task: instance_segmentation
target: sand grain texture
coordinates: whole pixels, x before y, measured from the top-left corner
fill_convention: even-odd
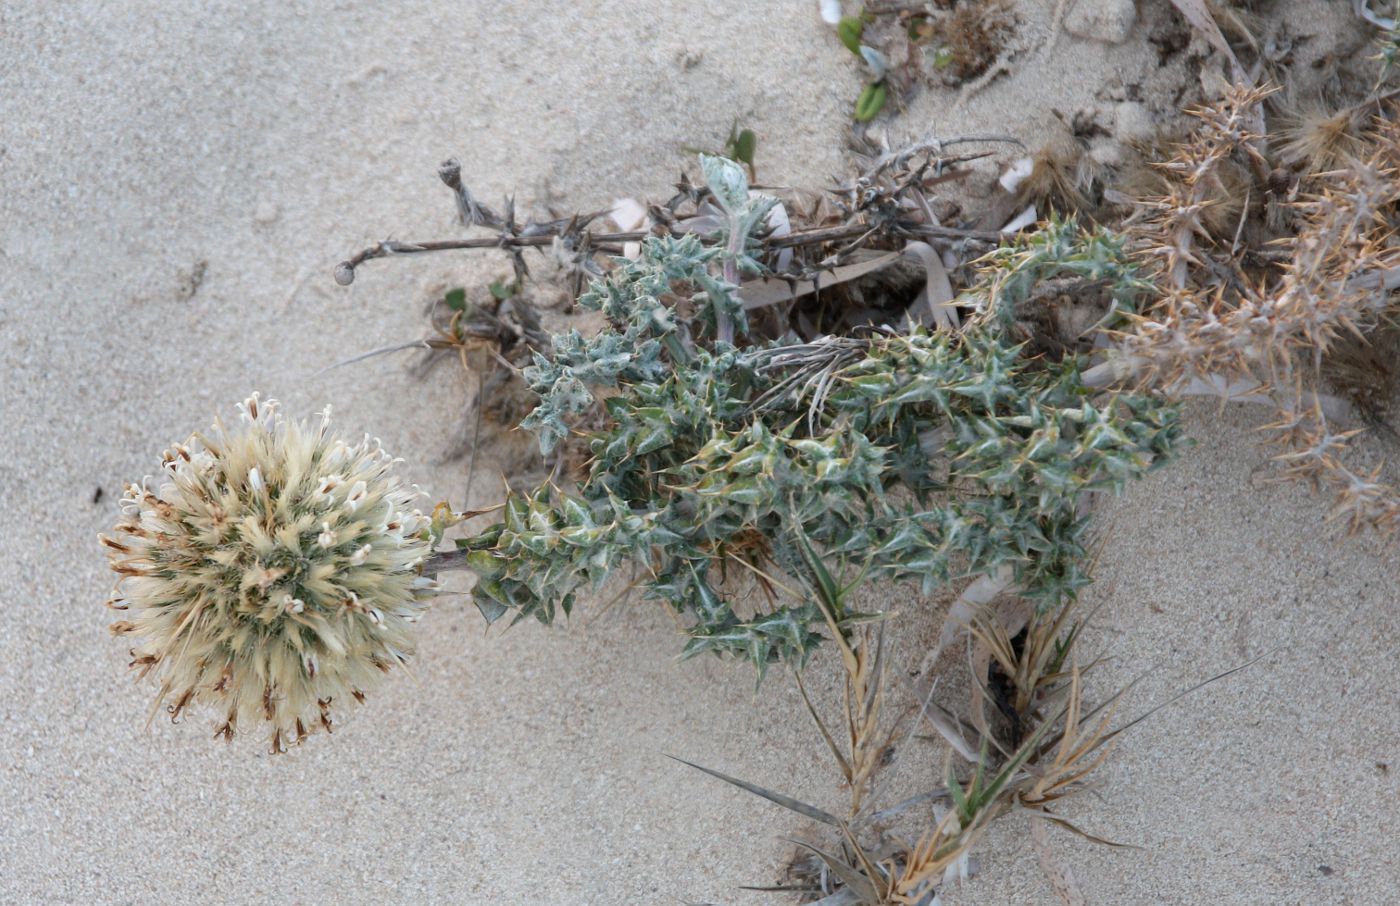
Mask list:
[[[7,3],[0,11],[0,372],[5,378],[0,468],[0,903],[343,902],[590,904],[765,901],[735,885],[771,882],[797,822],[662,758],[670,752],[821,803],[841,800],[791,684],[778,677],[755,699],[749,670],[710,662],[674,663],[680,640],[659,608],[636,603],[547,632],[533,625],[487,635],[470,604],[452,598],[426,620],[414,680],[400,674],[332,738],[318,737],[286,758],[263,757],[252,739],[216,745],[203,718],[141,730],[151,688],[131,686],[101,603],[111,582],[94,537],[112,524],[121,481],[157,471],[159,452],[257,388],[301,414],[333,403],[341,430],[379,435],[413,481],[460,504],[464,464],[437,464],[457,429],[469,389],[453,375],[419,383],[396,358],[319,374],[338,359],[420,335],[425,287],[448,280],[478,285],[509,270],[488,256],[370,263],[350,291],[330,282],[333,263],[374,238],[435,238],[453,233],[451,201],[433,174],[441,158],[458,155],[480,196],[588,209],[622,194],[663,195],[690,145],[718,146],[735,118],[760,134],[760,173],[775,181],[816,185],[845,170],[841,137],[860,76],[808,3],[531,2],[527,4]],[[1281,644],[1289,648],[1134,734],[1110,769],[1102,800],[1076,807],[1088,828],[1146,849],[1110,853],[1054,835],[1093,903],[1382,903],[1400,886],[1394,845],[1400,756],[1393,666],[1400,584],[1394,550],[1370,541],[1332,543],[1317,527],[1325,506],[1298,488],[1257,490],[1249,476],[1258,459],[1236,422],[1193,419],[1202,446],[1107,509],[1113,529],[1094,594],[1108,598],[1094,643],[1120,657],[1104,683],[1161,664],[1134,699],[1138,704]],[[1046,902],[1049,894],[1018,828],[1002,828],[981,847],[982,875],[948,902]],[[1061,89],[1041,84],[1019,125],[1033,134],[1056,98],[1070,110],[1139,59],[1120,46]],[[969,106],[967,130],[1001,125],[1016,96],[995,84]],[[927,94],[894,131],[949,130],[958,115]],[[1101,52],[1062,35],[1056,54]],[[1049,5],[1034,5],[1027,21],[1044,30]]]

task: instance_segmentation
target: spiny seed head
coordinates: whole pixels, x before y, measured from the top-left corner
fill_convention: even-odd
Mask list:
[[[1278,147],[1278,152],[1286,162],[1302,168],[1305,176],[1332,171],[1344,167],[1348,162],[1364,153],[1366,143],[1363,137],[1363,108],[1352,107],[1333,111],[1320,105],[1309,105],[1286,111],[1280,118],[1279,136],[1282,140]]]
[[[261,402],[256,394],[241,405],[241,424],[229,430],[218,420],[209,436],[197,434],[166,452],[161,481],[127,485],[121,518],[110,537],[100,536],[113,570],[121,576],[111,606],[128,612],[110,631],[134,638],[131,667],[161,680],[153,711],[164,703],[173,721],[190,705],[208,704],[221,718],[217,734],[231,739],[236,727],[264,724],[275,753],[332,724],[332,710],[362,696],[393,665],[406,663],[413,651],[412,629],[437,586],[418,569],[432,548],[421,535],[428,522],[411,505],[416,495],[390,473],[394,461],[372,440],[350,445],[329,432],[329,409],[314,428],[283,418],[274,401]]]

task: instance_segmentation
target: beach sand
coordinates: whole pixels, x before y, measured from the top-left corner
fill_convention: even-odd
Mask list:
[[[843,795],[789,678],[775,673],[756,694],[750,668],[710,660],[678,663],[675,624],[654,602],[590,603],[567,625],[487,631],[465,597],[446,598],[423,623],[419,657],[342,726],[283,757],[266,757],[255,738],[217,744],[205,715],[143,727],[153,690],[128,678],[125,647],[107,635],[111,578],[95,537],[113,524],[123,481],[157,472],[161,452],[256,390],[309,417],[329,402],[343,432],[379,436],[411,482],[463,506],[466,462],[447,459],[471,398],[470,382],[448,367],[421,381],[401,355],[325,372],[338,360],[424,335],[429,286],[481,285],[510,273],[503,258],[454,254],[368,263],[348,290],[330,280],[334,264],[371,240],[456,236],[451,199],[434,173],[442,158],[460,157],[469,183],[488,203],[514,191],[521,208],[592,209],[623,195],[662,197],[694,147],[719,148],[735,121],[759,134],[759,174],[770,182],[821,186],[849,171],[842,137],[861,74],[808,2],[534,2],[526,4],[7,3],[0,13],[0,492],[0,896],[3,903],[324,902],[611,904],[776,902],[736,886],[773,883],[802,821],[664,757],[672,754],[832,807]],[[1086,649],[1115,658],[1094,679],[1098,695],[1151,668],[1124,708],[1130,715],[1199,680],[1262,654],[1256,666],[1147,721],[1122,741],[1099,790],[1066,808],[1086,829],[1142,849],[1107,850],[1056,832],[1052,839],[1092,903],[1388,903],[1400,887],[1400,735],[1394,665],[1400,593],[1395,547],[1322,528],[1327,504],[1301,487],[1264,484],[1269,470],[1248,432],[1256,413],[1194,405],[1188,422],[1198,446],[1103,509],[1106,542],[1089,602],[1102,605]],[[1052,55],[1059,82],[1015,75],[954,110],[930,92],[890,126],[894,136],[1000,127],[1036,134],[1049,107],[1091,104],[1107,84],[1155,70],[1138,44],[1111,50],[1064,35]],[[977,848],[982,871],[945,903],[1051,902],[1022,822],[1009,818]],[[935,606],[897,589],[909,651],[941,618]],[[917,741],[900,755],[904,771],[933,782],[943,769],[942,748]],[[494,503],[504,463],[481,463],[469,503]],[[1027,4],[1025,34],[1047,29],[1051,4]],[[1093,60],[1077,77],[1064,62]]]

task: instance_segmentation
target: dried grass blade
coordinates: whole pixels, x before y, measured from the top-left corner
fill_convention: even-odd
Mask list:
[[[884,656],[885,640],[885,624],[881,623],[876,632],[874,660],[869,669],[869,676],[873,677],[874,681],[867,684],[866,695],[863,705],[863,709],[866,714],[876,714],[879,710],[879,701],[883,696],[885,673],[885,660]],[[867,630],[867,645],[869,637]]]
[[[333,370],[378,356],[415,348],[429,350],[437,348],[445,348],[448,344],[427,339],[420,339],[396,345],[378,348],[332,364],[323,368],[311,375],[313,378],[322,376]]]
[[[949,277],[937,250],[925,242],[913,241],[906,244],[902,255],[918,258],[925,268],[925,287],[916,301],[908,310],[910,320],[925,327],[954,331],[958,329],[959,323],[956,307],[951,304],[955,296]]]
[[[854,853],[858,864],[857,869],[864,877],[871,879],[872,883],[878,880],[883,888],[888,888],[888,879],[887,874],[878,863],[879,853],[873,854],[860,844],[848,824],[843,824],[841,829],[848,845]]]
[[[915,795],[907,798],[893,805],[870,814],[866,820],[873,824],[878,824],[889,821],[915,806],[934,801],[951,801],[951,796],[946,788],[940,788]]]
[[[1051,848],[1045,825],[1037,821],[1032,817],[1030,821],[1032,841],[1042,870],[1055,893],[1066,906],[1087,906],[1087,901],[1075,880],[1071,869],[1063,860],[1056,857]]]
[[[1091,842],[1115,848],[1130,849],[1144,849],[1138,845],[1113,841],[1085,831],[1067,819],[1044,810],[1026,807],[1019,804],[1015,807],[1028,813],[1034,826],[1038,819],[1050,822],[1062,827]]]
[[[932,704],[932,698],[936,688],[936,682],[931,684],[928,692],[923,698],[919,712],[911,723],[902,743],[896,747],[896,752],[906,750]],[[852,818],[852,823],[858,823],[862,812],[872,803],[878,801],[892,779],[892,775],[887,775],[882,782],[873,789],[863,805]],[[882,810],[869,817],[871,821],[880,820],[875,816],[883,814],[897,814],[897,809],[907,807],[908,800],[898,806]],[[892,739],[897,729],[892,728],[888,739]],[[942,795],[946,798],[946,790]]]
[[[752,793],[790,810],[831,826],[840,827],[843,823],[834,816],[824,811],[792,798],[735,778],[720,772],[707,768],[672,755],[665,756],[739,788]]]
[[[1247,85],[1249,80],[1237,57],[1229,45],[1204,0],[1170,0],[1192,26],[1202,33],[1209,43],[1226,58],[1230,66],[1232,79],[1238,84]]]
[[[849,888],[844,888],[830,895],[813,902],[809,906],[861,906],[862,902],[858,894]]]
[[[853,866],[811,844],[797,840],[790,840],[796,845],[810,851],[821,859],[840,878],[847,888],[856,894],[860,902],[878,906],[883,900],[877,890],[873,881]]]
[[[992,573],[981,576],[968,585],[952,604],[942,626],[937,644],[921,661],[918,671],[922,675],[935,663],[940,655],[956,638],[961,631],[973,618],[980,607],[984,606],[1010,587],[1013,580],[1013,569],[1009,566],[1002,566]]]
[[[977,763],[980,759],[980,743],[985,738],[978,729],[966,724],[941,705],[933,702],[934,711],[926,712],[925,717],[932,726],[955,751],[970,763]],[[964,731],[977,735],[979,745],[975,746],[964,737]]]
[[[820,718],[810,700],[800,673],[794,669],[794,677],[807,710],[836,761],[840,770],[847,781],[851,782],[853,775],[851,766],[847,758],[843,755],[824,722]]]
[[[955,823],[957,812],[950,810],[936,826],[922,837],[913,851],[909,853],[906,865],[895,885],[898,896],[897,903],[908,904],[928,902],[924,898],[910,899],[910,893],[927,891],[937,877],[942,876],[946,870],[965,854],[980,837],[985,828],[985,823],[950,833],[950,826]]]
[[[1184,690],[1152,708],[1120,727],[1106,734],[1103,740],[1105,742],[1121,734],[1161,710],[1207,686],[1249,668],[1259,661],[1276,653],[1280,649],[1276,648],[1259,655],[1249,661],[1211,677]]]
[[[899,253],[891,252],[866,261],[836,267],[817,278],[803,280],[789,281],[778,278],[763,278],[742,284],[738,292],[746,311],[794,300],[804,295],[868,275],[889,266],[900,257]]]

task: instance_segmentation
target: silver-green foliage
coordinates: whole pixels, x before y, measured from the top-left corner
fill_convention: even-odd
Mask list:
[[[1095,396],[1081,381],[1077,356],[1054,363],[1029,360],[1010,338],[1013,310],[1042,280],[1077,276],[1108,285],[1116,308],[1130,311],[1142,286],[1113,235],[1056,222],[1025,244],[997,253],[962,301],[981,311],[960,333],[882,330],[861,338],[824,338],[794,350],[763,342],[740,348],[716,336],[726,317],[744,329],[735,284],[715,272],[728,262],[757,267],[748,253],[768,207],[751,201],[740,167],[711,158],[704,169],[712,193],[730,216],[724,234],[705,243],[695,234],[648,239],[638,260],[623,260],[579,300],[607,316],[608,327],[587,340],[575,331],[555,338],[552,357],[539,356],[525,375],[542,401],[526,422],[547,452],[569,435],[571,421],[595,403],[594,391],[605,387],[606,426],[589,435],[590,473],[573,493],[546,484],[530,493],[510,493],[501,523],[459,543],[479,577],[474,599],[488,621],[510,612],[548,622],[626,562],[642,563],[647,593],[674,606],[690,623],[686,655],[707,651],[746,657],[762,670],[773,661],[803,662],[832,623],[843,630],[868,615],[840,611],[827,620],[812,595],[742,620],[717,586],[729,558],[768,562],[811,585],[813,554],[861,578],[916,582],[924,595],[954,579],[1011,565],[1025,594],[1051,607],[1090,581],[1084,571],[1086,522],[1078,507],[1083,491],[1113,489],[1166,460],[1178,436],[1175,410],[1152,395]],[[681,317],[676,300],[694,308],[694,318]]]

